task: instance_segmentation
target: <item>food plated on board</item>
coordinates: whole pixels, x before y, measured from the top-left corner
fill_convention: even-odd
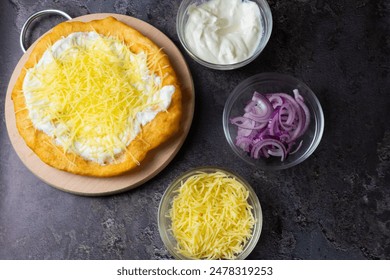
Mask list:
[[[140,165],[148,152],[160,145],[171,137],[179,130],[182,112],[181,91],[176,74],[163,50],[149,39],[136,30],[112,17],[86,22],[71,21],[59,24],[37,42],[17,80],[12,93],[17,127],[26,144],[39,156],[42,161],[58,169],[67,171],[75,174],[105,177],[121,174]]]

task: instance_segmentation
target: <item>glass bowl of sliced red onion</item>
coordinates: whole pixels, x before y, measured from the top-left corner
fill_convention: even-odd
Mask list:
[[[233,90],[226,102],[223,114],[223,126],[226,139],[233,150],[241,159],[250,164],[265,170],[277,170],[289,168],[302,162],[310,156],[320,143],[324,128],[324,117],[321,105],[314,93],[307,85],[293,77],[287,75],[275,73],[262,73],[253,76],[243,81]]]

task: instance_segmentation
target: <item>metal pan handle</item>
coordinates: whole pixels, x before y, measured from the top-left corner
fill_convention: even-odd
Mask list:
[[[72,19],[68,14],[60,10],[52,9],[46,9],[48,10],[43,10],[35,13],[30,16],[26,21],[23,26],[21,30],[20,37],[20,46],[22,50],[25,54],[26,50],[26,48],[24,43],[27,31],[28,28],[35,19],[44,15],[55,14],[60,15],[64,17],[69,20]]]

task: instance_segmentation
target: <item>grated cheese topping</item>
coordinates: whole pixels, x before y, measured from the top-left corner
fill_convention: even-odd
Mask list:
[[[190,177],[182,184],[173,200],[173,203],[169,215],[172,222],[171,229],[173,235],[177,241],[176,251],[185,256],[198,259],[234,259],[237,255],[241,253],[244,247],[251,236],[255,220],[251,210],[252,208],[247,201],[249,193],[243,185],[235,179],[219,171],[214,173],[199,173]]]
[[[145,53],[134,54],[125,43],[116,38],[103,36],[95,32],[75,32],[66,37],[59,40],[53,45],[48,48],[35,66],[27,70],[23,85],[23,89],[30,118],[35,128],[44,132],[55,139],[55,143],[63,148],[67,152],[73,152],[87,160],[93,161],[103,165],[115,162],[131,142],[140,132],[142,127],[154,119],[157,114],[168,109],[175,89],[173,85],[161,86],[162,78],[153,73],[148,67],[152,63]]]

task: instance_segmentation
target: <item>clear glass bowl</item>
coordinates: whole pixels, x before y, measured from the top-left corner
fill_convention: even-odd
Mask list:
[[[250,0],[256,3],[259,7],[261,16],[262,34],[259,44],[257,48],[253,54],[248,58],[240,62],[232,64],[216,64],[206,61],[194,54],[195,53],[191,50],[191,46],[186,42],[185,37],[185,26],[188,19],[187,11],[190,5],[194,4],[197,5],[210,1],[208,0],[183,0],[180,5],[178,11],[176,21],[176,27],[179,39],[184,48],[193,59],[202,65],[213,69],[222,70],[227,70],[236,69],[240,67],[244,66],[251,62],[258,57],[265,47],[271,35],[273,23],[271,10],[266,0]]]
[[[263,170],[277,170],[290,168],[302,162],[312,154],[319,144],[323,135],[324,125],[324,117],[321,105],[313,92],[307,85],[293,77],[287,75],[275,73],[261,73],[253,76],[241,82],[232,92],[226,101],[223,113],[223,128],[227,141],[234,152],[244,161]],[[300,137],[297,142],[302,141],[302,145],[296,153],[290,154],[282,161],[277,157],[264,158],[254,159],[246,152],[234,144],[237,134],[237,126],[230,123],[231,118],[244,115],[244,108],[252,97],[254,92],[265,93],[287,93],[293,96],[293,89],[298,89],[305,101],[310,113],[310,123],[308,128],[304,135]]]
[[[170,254],[177,259],[190,259],[177,252],[175,249],[177,242],[171,231],[171,221],[168,215],[171,208],[173,199],[178,194],[174,192],[181,187],[182,183],[186,181],[190,177],[200,172],[203,173],[213,173],[218,171],[224,173],[230,177],[234,177],[239,182],[246,187],[249,192],[248,203],[253,207],[252,212],[256,222],[252,230],[252,235],[246,244],[242,252],[238,255],[236,259],[244,259],[249,255],[256,245],[259,239],[261,232],[263,220],[261,206],[258,197],[250,185],[243,179],[239,176],[229,171],[216,167],[200,167],[186,172],[174,180],[166,190],[160,202],[158,213],[158,226],[160,235],[163,242]]]

